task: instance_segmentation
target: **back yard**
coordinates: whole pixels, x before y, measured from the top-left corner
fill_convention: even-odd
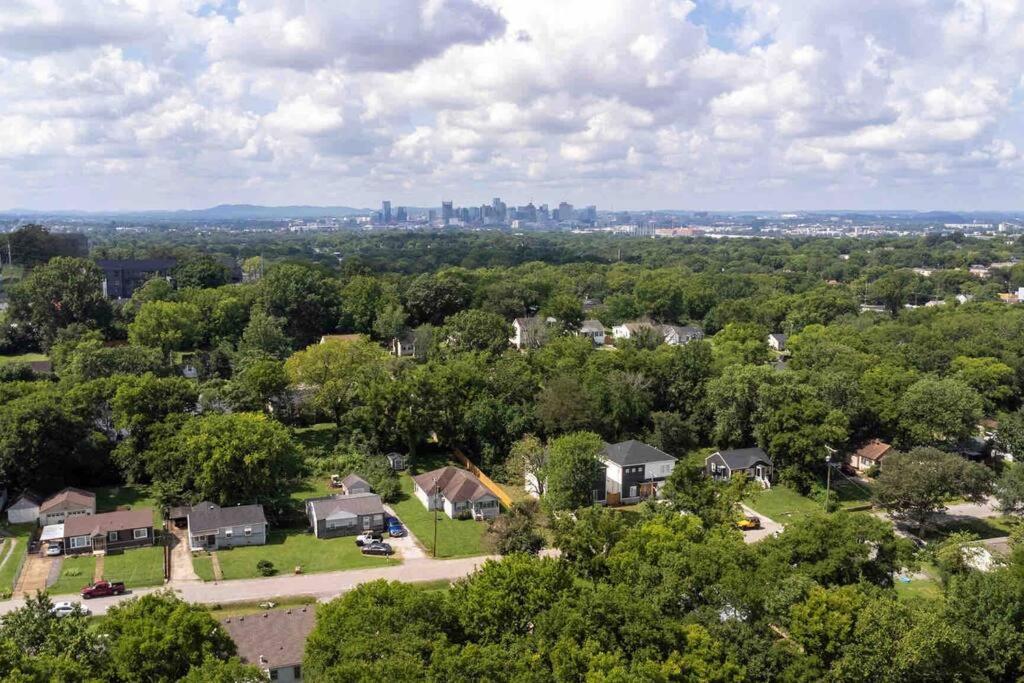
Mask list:
[[[142,507],[149,507],[153,509],[154,527],[158,528],[162,527],[162,511],[150,493],[148,487],[139,485],[124,485],[111,487],[99,487],[95,489],[97,509],[97,513],[114,511],[120,508],[136,509]]]
[[[0,552],[0,589],[0,593],[13,590],[16,575],[26,554],[29,540],[35,528],[35,524],[24,524],[5,527],[6,532],[12,534]]]

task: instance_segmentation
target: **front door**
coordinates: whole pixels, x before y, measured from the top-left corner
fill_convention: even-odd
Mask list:
[[[629,487],[629,497],[632,498],[636,498],[637,496],[637,487],[634,485]]]
[[[210,547],[215,547],[217,543],[216,536],[215,534],[211,534],[206,536],[206,545]]]
[[[764,479],[764,475],[763,466],[759,465],[758,464],[755,468],[755,474],[756,478],[760,479]]]

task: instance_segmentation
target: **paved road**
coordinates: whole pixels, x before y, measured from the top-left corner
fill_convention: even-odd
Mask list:
[[[454,580],[472,573],[486,560],[486,556],[450,560],[408,559],[404,563],[373,568],[304,575],[291,575],[220,582],[172,581],[166,586],[187,601],[209,604],[222,604],[268,600],[289,596],[311,596],[323,601],[336,597],[362,583],[380,579],[408,582]],[[134,591],[126,595],[94,599],[83,603],[96,614],[104,614],[110,606],[130,597],[156,591],[162,588],[151,588]],[[0,602],[0,615],[20,607],[24,601],[20,599]],[[50,597],[55,601],[80,599],[77,595],[55,595]]]
[[[948,505],[946,511],[940,514],[953,518],[962,517],[966,517],[982,519],[999,516],[1001,514],[998,508],[998,503],[994,497],[989,497],[984,503],[960,503]]]

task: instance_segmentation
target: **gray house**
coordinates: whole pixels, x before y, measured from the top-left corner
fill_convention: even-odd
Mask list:
[[[340,483],[343,493],[349,495],[359,493],[372,493],[372,486],[364,479],[356,474],[352,473],[342,479]]]
[[[187,523],[191,550],[213,550],[238,546],[264,545],[266,541],[268,526],[262,505],[256,504],[221,507],[207,500],[189,508],[187,516]]]
[[[380,497],[372,493],[358,493],[349,495],[338,495],[314,498],[305,500],[307,516],[317,538],[329,538],[358,534],[364,531],[383,531],[385,527],[385,512]]]
[[[630,440],[614,444],[607,444],[599,456],[606,469],[606,496],[610,503],[629,502],[657,496],[659,488],[671,473],[677,461],[675,457],[645,443],[635,440]]]
[[[743,472],[766,487],[770,486],[773,470],[773,463],[764,450],[758,447],[724,450],[712,454],[706,458],[706,468],[707,474],[716,480],[727,480],[737,473]]]

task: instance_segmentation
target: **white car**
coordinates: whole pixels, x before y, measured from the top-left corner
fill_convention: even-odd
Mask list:
[[[58,542],[54,543],[49,543],[45,551],[45,556],[57,556],[61,555],[63,551],[62,544]]]
[[[57,617],[64,617],[74,613],[77,609],[79,611],[84,615],[88,615],[91,613],[89,609],[81,606],[80,604],[66,601],[55,603],[51,609],[51,613]]]

